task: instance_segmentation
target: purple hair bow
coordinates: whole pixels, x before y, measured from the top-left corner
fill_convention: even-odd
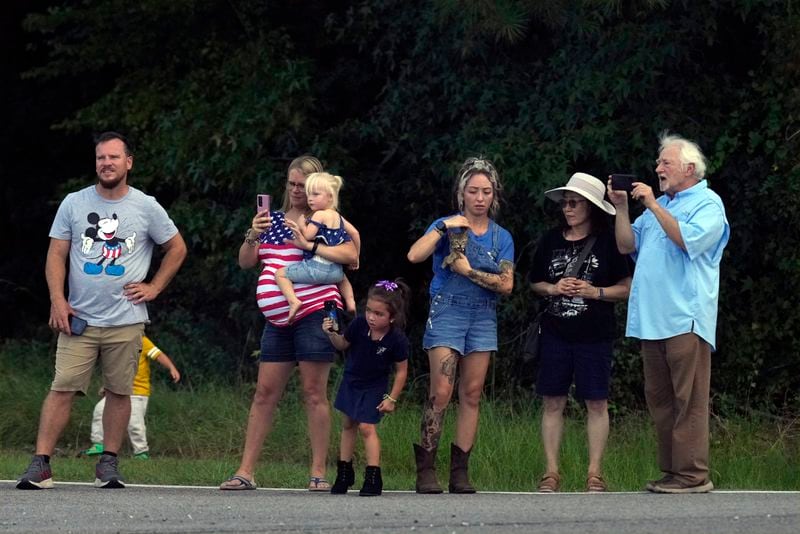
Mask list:
[[[375,285],[375,287],[380,287],[387,291],[392,292],[398,289],[398,285],[394,282],[387,280],[379,280]]]

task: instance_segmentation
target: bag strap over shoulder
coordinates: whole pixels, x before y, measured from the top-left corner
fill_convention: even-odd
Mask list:
[[[584,245],[577,259],[577,261],[572,264],[571,268],[564,272],[563,277],[572,277],[577,276],[578,272],[588,256],[597,238],[594,234],[588,238],[588,239]]]

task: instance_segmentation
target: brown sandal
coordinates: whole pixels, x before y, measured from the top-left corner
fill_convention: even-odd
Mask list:
[[[597,475],[591,475],[587,477],[586,487],[586,491],[593,493],[599,493],[606,492],[608,488],[606,482],[601,476]]]
[[[560,488],[560,477],[558,473],[552,472],[546,472],[540,480],[537,491],[541,493],[551,493],[558,492]]]

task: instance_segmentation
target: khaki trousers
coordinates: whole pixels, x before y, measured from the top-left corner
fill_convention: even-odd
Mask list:
[[[644,371],[646,400],[656,428],[658,448],[658,463],[662,472],[672,475],[689,485],[697,485],[709,480],[709,400],[710,378],[710,345],[693,333],[689,333],[658,341],[643,340],[641,344]]]

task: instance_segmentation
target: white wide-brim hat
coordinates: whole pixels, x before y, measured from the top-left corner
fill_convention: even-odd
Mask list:
[[[610,215],[616,215],[615,207],[609,202],[604,199],[606,188],[605,184],[597,178],[591,175],[585,173],[577,172],[571,176],[566,186],[549,190],[544,193],[546,197],[556,202],[560,201],[563,197],[565,191],[570,191],[578,194],[586,199]]]

